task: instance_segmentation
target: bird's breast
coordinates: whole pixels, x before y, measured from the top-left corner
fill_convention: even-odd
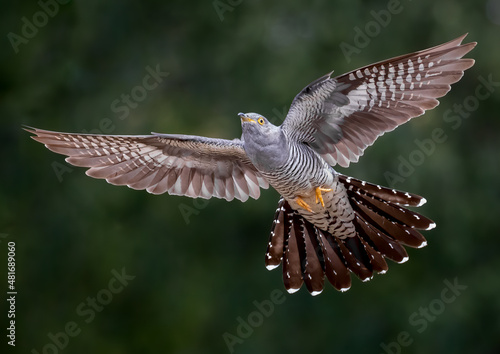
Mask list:
[[[314,197],[314,191],[316,187],[322,187],[334,183],[335,177],[335,171],[316,152],[306,145],[298,144],[290,146],[288,159],[271,171],[261,171],[272,186],[287,200],[291,200],[299,196],[305,197],[310,196]]]

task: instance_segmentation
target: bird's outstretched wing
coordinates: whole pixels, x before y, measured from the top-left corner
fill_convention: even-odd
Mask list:
[[[345,168],[352,162],[357,162],[366,147],[370,146],[378,137],[439,104],[436,98],[444,96],[450,89],[450,84],[455,83],[463,76],[463,72],[474,64],[474,59],[460,59],[476,46],[476,42],[461,44],[466,34],[447,43],[428,49],[404,55],[366,66],[340,76],[333,78],[328,74],[316,80],[303,89],[294,99],[282,127],[292,138],[308,144],[321,154],[330,165],[338,164]]]
[[[66,161],[76,166],[89,167],[85,174],[95,178],[106,179],[109,183],[117,185],[126,185],[134,189],[144,189],[153,194],[167,193],[171,194],[205,198],[215,197],[225,199],[229,201],[235,198],[245,202],[250,197],[257,199],[260,195],[260,188],[268,188],[268,184],[252,164],[244,151],[241,140],[232,140],[216,139],[194,136],[158,134],[138,136],[124,136],[60,133],[33,128],[25,129],[35,135],[33,139],[42,143],[50,150],[67,156]]]

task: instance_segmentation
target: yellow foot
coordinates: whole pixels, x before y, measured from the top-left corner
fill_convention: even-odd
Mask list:
[[[298,205],[306,210],[310,212],[312,212],[312,210],[308,204],[300,197],[297,197],[295,200]]]
[[[325,207],[324,201],[322,197],[322,192],[328,192],[332,191],[332,189],[326,188],[317,187],[315,190],[316,198],[316,204],[321,203],[322,206]]]

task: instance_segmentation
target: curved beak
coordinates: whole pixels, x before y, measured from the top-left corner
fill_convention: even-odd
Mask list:
[[[254,119],[247,117],[247,115],[243,113],[239,113],[238,115],[240,118],[242,122],[247,122],[256,123],[256,121]]]

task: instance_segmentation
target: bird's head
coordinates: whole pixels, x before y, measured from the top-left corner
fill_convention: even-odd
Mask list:
[[[270,168],[275,165],[282,163],[287,156],[287,145],[285,137],[280,127],[275,125],[270,122],[263,116],[257,113],[238,113],[242,126],[242,138],[245,150],[253,163],[261,169]]]
[[[257,113],[238,113],[241,120],[243,136],[250,139],[255,140],[261,140],[258,138],[263,138],[267,140],[273,136],[275,136],[279,133],[280,129],[276,126],[270,122],[263,116]]]

